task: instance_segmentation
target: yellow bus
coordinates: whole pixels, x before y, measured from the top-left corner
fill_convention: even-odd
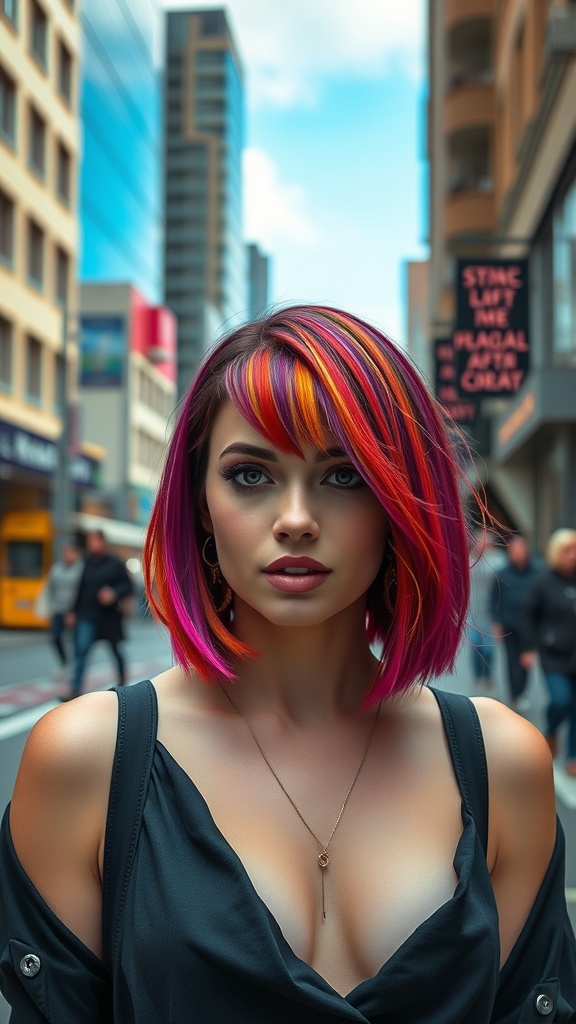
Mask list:
[[[54,530],[50,512],[45,510],[7,512],[0,516],[0,627],[45,628],[49,623],[35,614],[36,601],[52,561]]]

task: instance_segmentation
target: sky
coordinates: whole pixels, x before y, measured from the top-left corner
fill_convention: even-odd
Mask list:
[[[271,300],[278,302],[317,302],[340,306],[378,325],[397,341],[405,342],[404,260],[426,257],[425,167],[425,0],[229,0],[225,5],[245,72],[246,100],[246,148],[244,156],[244,229],[246,241],[255,241],[272,257]],[[217,3],[168,1],[169,8],[214,7]]]

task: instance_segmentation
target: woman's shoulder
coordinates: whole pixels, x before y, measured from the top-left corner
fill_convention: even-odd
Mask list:
[[[115,750],[117,723],[117,696],[111,692],[98,692],[84,695],[50,711],[39,720],[31,731],[24,749],[13,794],[10,819],[14,836],[27,834],[33,825],[34,813],[48,819],[52,815],[66,819],[75,814],[82,815],[92,800],[99,803],[107,799]]]
[[[538,782],[548,791],[552,782],[552,761],[549,747],[542,733],[530,722],[499,701],[489,697],[473,697],[472,701],[480,719],[492,789],[494,785],[504,788],[522,789],[531,791]]]

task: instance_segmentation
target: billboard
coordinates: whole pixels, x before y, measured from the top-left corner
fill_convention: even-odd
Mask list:
[[[462,398],[511,396],[519,390],[529,370],[528,264],[526,260],[505,260],[459,259],[456,265],[456,323],[452,338],[456,370],[456,387]]]
[[[436,396],[454,421],[458,424],[472,426],[475,422],[478,409],[478,404],[475,397],[461,397],[457,385],[457,373],[453,347],[451,338],[435,339],[434,346],[434,387]]]
[[[125,325],[122,317],[106,316],[82,316],[80,320],[80,365],[79,382],[81,387],[120,387],[123,382],[125,351]]]

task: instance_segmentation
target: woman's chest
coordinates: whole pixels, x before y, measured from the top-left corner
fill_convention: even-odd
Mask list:
[[[457,881],[452,861],[462,830],[460,796],[450,771],[435,772],[434,784],[414,771],[401,779],[375,757],[348,795],[341,771],[321,772],[289,793],[272,774],[257,765],[227,765],[225,756],[209,774],[197,766],[194,786],[168,754],[168,766],[177,772],[181,796],[195,796],[185,812],[200,814],[203,835],[213,846],[209,856],[212,871],[222,870],[214,894],[222,893],[223,876],[233,867],[237,888],[248,905],[259,898],[278,924],[289,947],[340,992],[348,992],[366,978],[373,976],[423,922],[452,897]],[[325,850],[327,866],[321,867],[318,856]]]

